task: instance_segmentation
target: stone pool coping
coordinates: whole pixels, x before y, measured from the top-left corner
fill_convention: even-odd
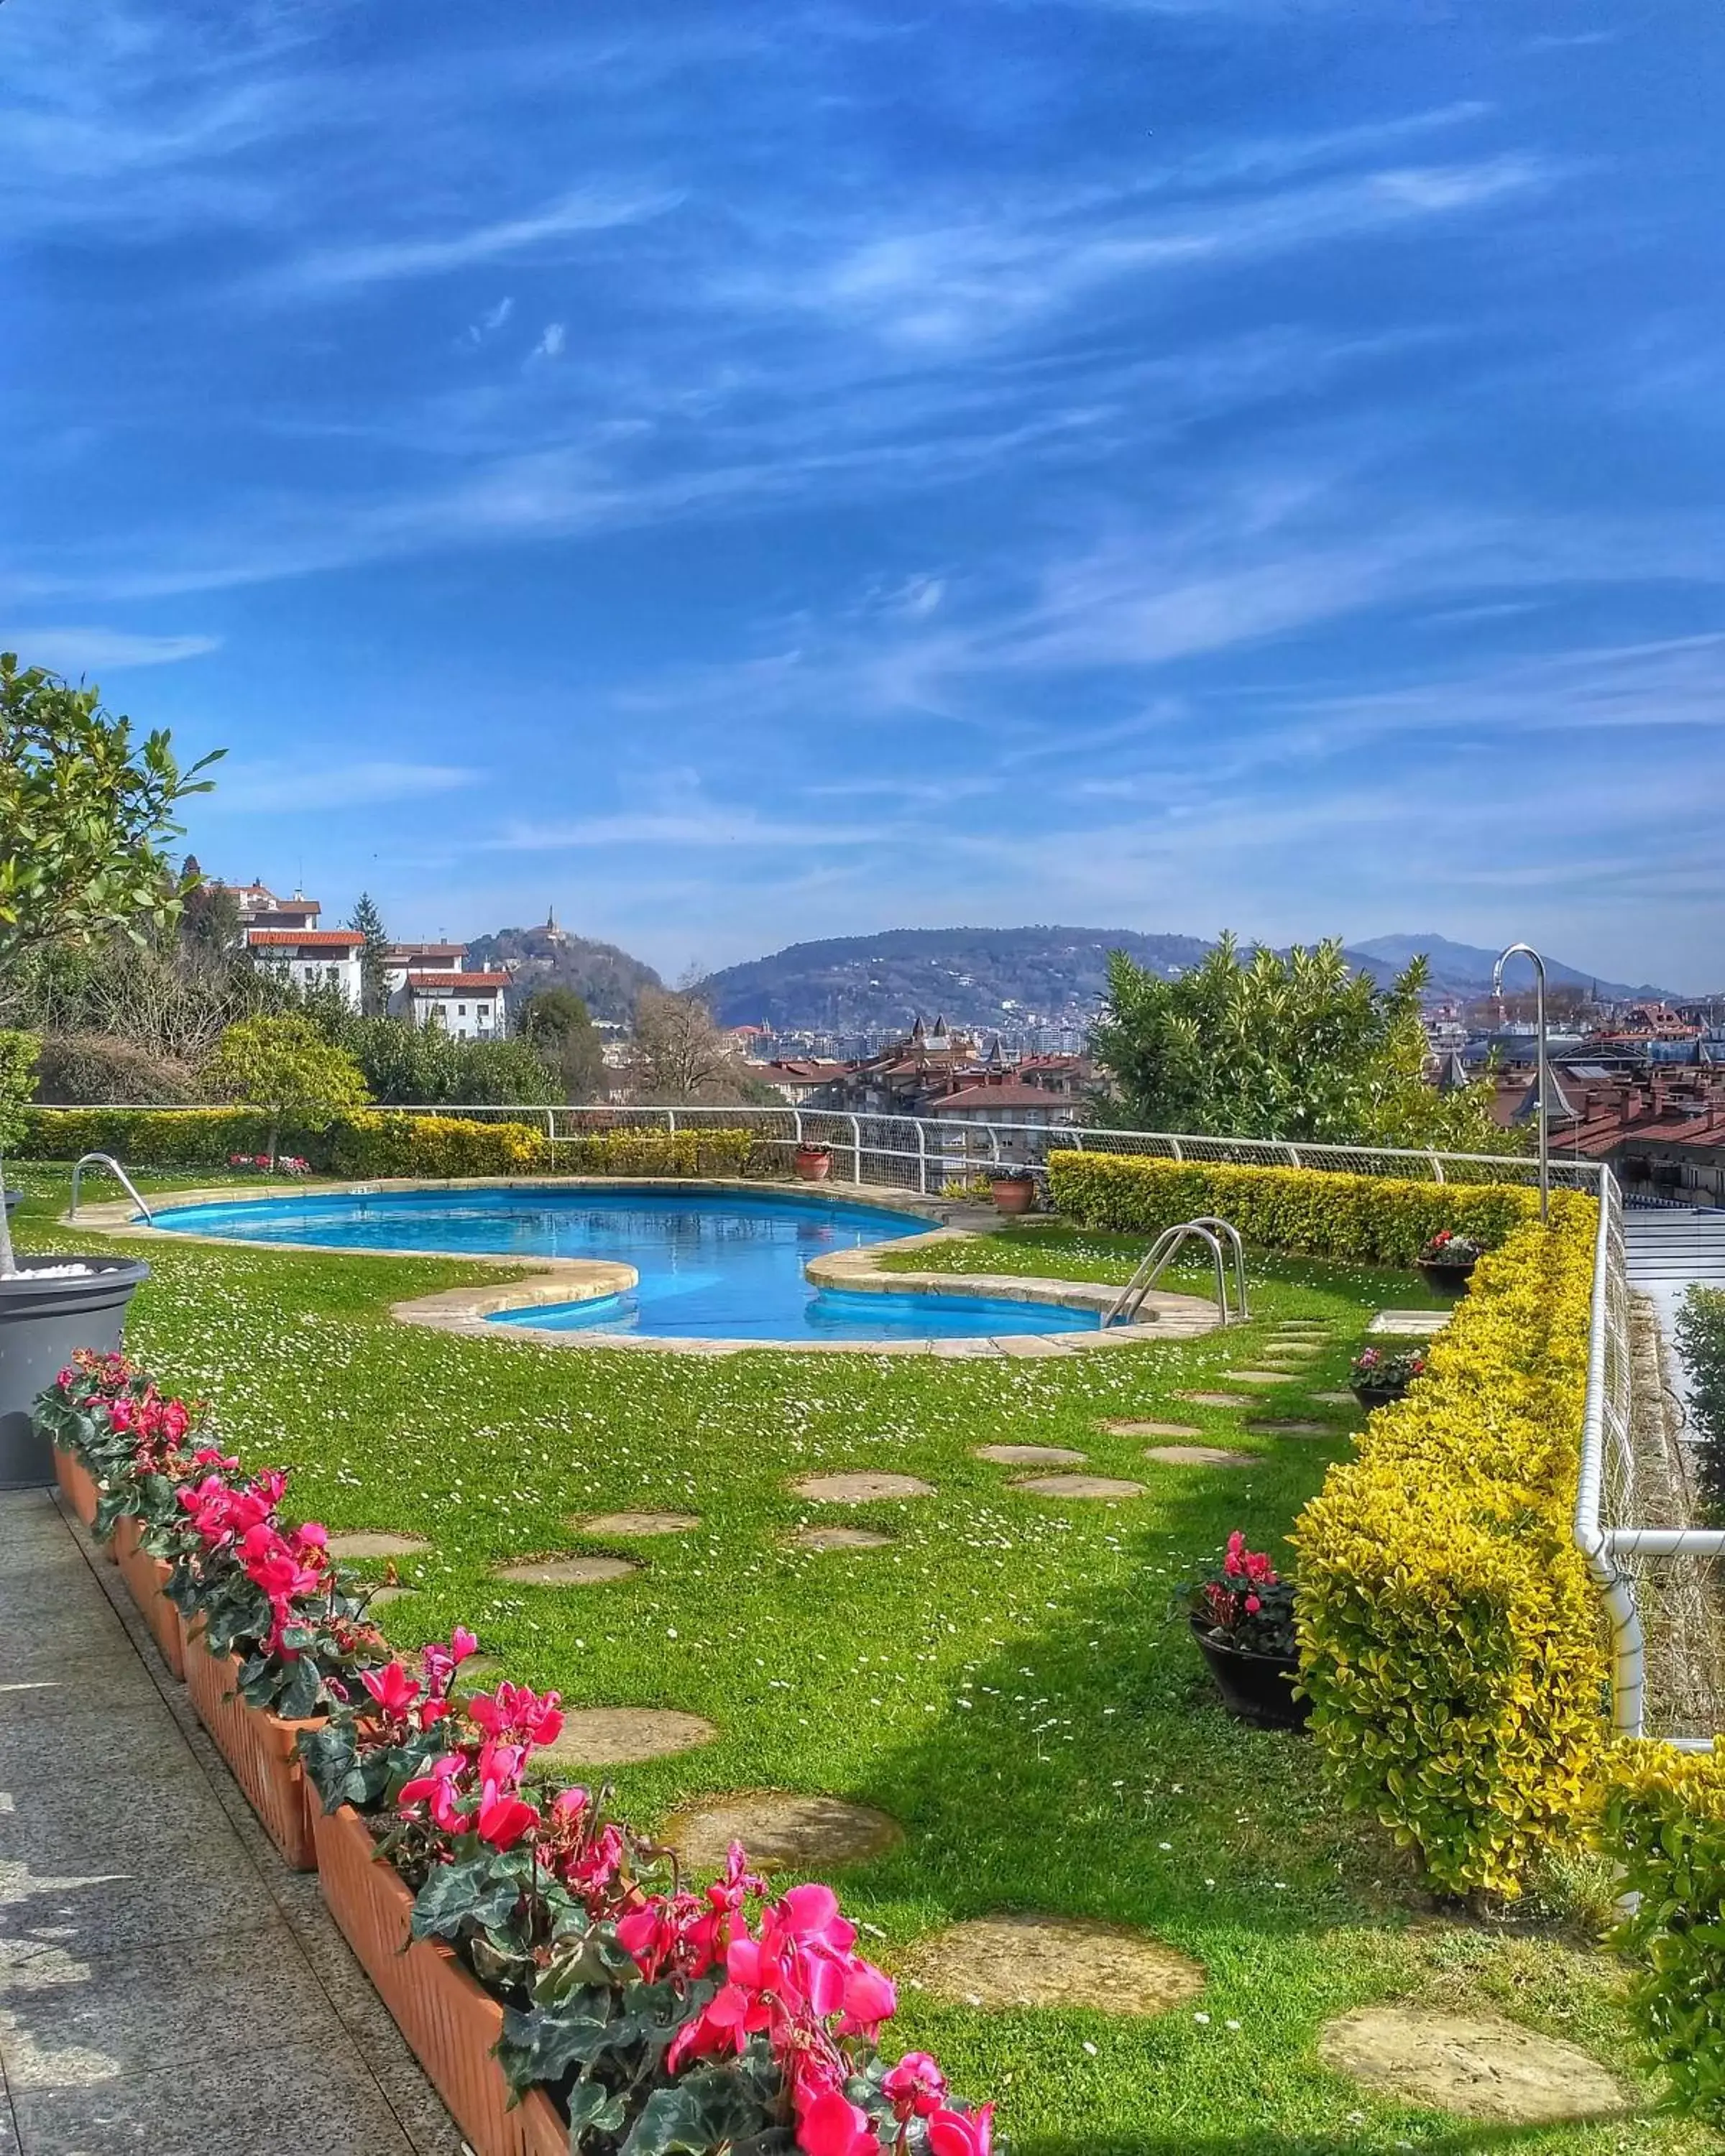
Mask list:
[[[197,1242],[223,1248],[350,1256],[443,1259],[526,1274],[513,1281],[445,1290],[391,1305],[396,1321],[465,1337],[548,1347],[721,1356],[748,1352],[932,1355],[941,1358],[1045,1358],[1189,1337],[1214,1329],[1219,1322],[1214,1306],[1194,1296],[1158,1295],[1137,1322],[1103,1332],[1100,1319],[1118,1295],[1118,1286],[1029,1276],[882,1270],[875,1260],[968,1235],[996,1223],[993,1209],[849,1183],[780,1183],[742,1178],[534,1177],[309,1179],[265,1188],[231,1185],[163,1194],[162,1209],[265,1202],[285,1197],[363,1196],[459,1190],[572,1188],[691,1193],[734,1191],[814,1205],[834,1200],[901,1213],[921,1224],[916,1232],[863,1249],[837,1252],[810,1260],[804,1272],[813,1285],[853,1291],[975,1297],[1096,1311],[1097,1332],[857,1341],[735,1339],[562,1332],[523,1324],[502,1328],[489,1321],[503,1312],[593,1301],[627,1292],[639,1279],[634,1266],[615,1260],[372,1247],[200,1235],[141,1221],[131,1200],[102,1201],[61,1215],[61,1224],[135,1239]]]

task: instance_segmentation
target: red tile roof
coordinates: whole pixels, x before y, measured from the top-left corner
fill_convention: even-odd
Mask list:
[[[408,985],[413,988],[446,988],[476,992],[506,989],[511,983],[511,976],[505,973],[459,973],[446,971],[433,971],[425,973],[410,972],[408,976]]]
[[[297,947],[320,949],[357,949],[366,940],[361,932],[346,930],[322,931],[306,929],[268,929],[249,928],[247,932],[248,943],[254,947]]]
[[[1045,1111],[1058,1106],[1060,1096],[1045,1088],[1015,1083],[973,1085],[937,1098],[930,1104],[930,1113],[937,1116],[958,1107],[967,1112],[973,1110],[1004,1111],[1033,1108]]]

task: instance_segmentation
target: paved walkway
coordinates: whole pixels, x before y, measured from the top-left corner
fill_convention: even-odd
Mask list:
[[[1725,1209],[1628,1206],[1625,1207],[1625,1267],[1630,1286],[1653,1302],[1666,1343],[1667,1372],[1681,1404],[1686,1404],[1686,1373],[1675,1344],[1676,1312],[1689,1286],[1697,1283],[1725,1288]]]
[[[0,1493],[0,2156],[459,2156],[464,2145],[323,1909],[315,1878],[285,1871],[142,1629],[114,1568],[62,1516],[49,1492]]]

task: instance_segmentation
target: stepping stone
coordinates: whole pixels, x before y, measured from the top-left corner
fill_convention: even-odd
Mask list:
[[[974,1457],[995,1464],[1056,1466],[1081,1465],[1087,1459],[1084,1452],[1066,1448],[1032,1445],[995,1444],[974,1448]]]
[[[1252,1404],[1245,1396],[1221,1392],[1195,1391],[1177,1394],[1175,1397],[1192,1404],[1219,1409],[1239,1409]]]
[[[357,1531],[331,1535],[326,1547],[331,1558],[360,1559],[383,1559],[420,1554],[432,1548],[430,1543],[422,1537],[380,1531]]]
[[[1199,1436],[1202,1433],[1197,1426],[1177,1423],[1153,1420],[1111,1420],[1103,1423],[1102,1428],[1110,1434],[1129,1438],[1148,1436],[1178,1438]]]
[[[613,1708],[564,1709],[564,1726],[557,1743],[534,1756],[559,1768],[579,1769],[633,1764],[687,1751],[715,1741],[719,1732],[711,1723],[696,1715],[672,1710]]]
[[[629,1560],[599,1556],[573,1556],[528,1560],[495,1569],[492,1578],[514,1584],[549,1587],[601,1584],[631,1576],[639,1568]]]
[[[660,1837],[689,1870],[698,1874],[716,1873],[723,1867],[732,1841],[742,1842],[752,1867],[818,1871],[826,1866],[863,1863],[886,1853],[903,1840],[903,1830],[888,1815],[874,1808],[828,1796],[767,1790],[742,1793],[683,1808],[670,1819]]]
[[[1343,1436],[1347,1434],[1334,1424],[1309,1420],[1283,1419],[1280,1420],[1248,1420],[1245,1426],[1250,1432],[1273,1436]]]
[[[1070,1497],[1101,1500],[1126,1500],[1144,1495],[1143,1485],[1123,1479],[1075,1474],[1014,1478],[1009,1486],[1023,1493],[1050,1497]]]
[[[648,1537],[673,1534],[696,1529],[701,1525],[700,1517],[680,1513],[641,1511],[625,1511],[574,1520],[570,1523],[579,1532],[598,1536]]]
[[[1259,1368],[1227,1370],[1223,1374],[1230,1383],[1243,1383],[1253,1385],[1280,1384],[1291,1382],[1294,1373],[1270,1371]]]
[[[1147,1448],[1143,1457],[1158,1463],[1178,1466],[1209,1466],[1228,1467],[1244,1467],[1261,1465],[1258,1456],[1213,1446],[1201,1445],[1172,1445]]]
[[[1382,2006],[1356,2010],[1329,2023],[1319,2046],[1327,2064],[1386,2095],[1468,2118],[1508,2125],[1530,2125],[1604,2117],[1628,2108],[1623,2089],[1584,2051],[1571,2042],[1545,2037],[1496,2015],[1457,2015],[1409,2007]]]
[[[870,1549],[890,1547],[893,1537],[868,1530],[842,1526],[809,1527],[798,1531],[789,1538],[794,1547],[815,1553]]]
[[[792,1483],[791,1487],[798,1496],[818,1502],[853,1504],[935,1495],[933,1486],[911,1476],[882,1472],[850,1472],[806,1476]]]
[[[1089,2008],[1112,2014],[1145,2016],[1163,2013],[1197,1995],[1206,1981],[1203,1967],[1145,1932],[1096,1921],[1012,1913],[960,1922],[922,1942],[902,1959],[906,1970],[937,1998],[988,2010]]]
[[[403,1585],[396,1584],[382,1586],[372,1590],[367,1598],[367,1608],[379,1608],[414,1594],[417,1590]]]
[[[1358,1408],[1360,1404],[1353,1393],[1345,1390],[1315,1391],[1307,1397],[1318,1403]]]

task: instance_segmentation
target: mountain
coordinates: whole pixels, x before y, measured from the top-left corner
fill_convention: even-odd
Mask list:
[[[843,1035],[907,1028],[914,1014],[943,1014],[954,1027],[977,1032],[1088,1025],[1105,985],[1106,954],[1121,948],[1147,968],[1169,977],[1201,959],[1209,945],[1195,937],[1079,927],[1029,927],[1017,928],[905,929],[794,945],[765,957],[720,970],[700,985],[721,1024],[763,1024],[776,1031],[815,1031]]]
[[[655,970],[614,945],[574,936],[550,921],[531,928],[511,927],[473,940],[468,946],[470,964],[482,969],[500,968],[506,960],[515,962],[512,998],[552,984],[568,988],[582,998],[593,1019],[629,1024],[641,989],[663,986]]]
[[[1372,969],[1387,975],[1403,969],[1414,955],[1424,952],[1430,958],[1434,985],[1445,991],[1471,994],[1490,991],[1497,951],[1456,942],[1435,933],[1387,935],[1353,942],[1349,954],[1377,963]],[[1632,985],[1607,979],[1547,957],[1547,984],[1589,988],[1596,983],[1600,995],[1609,1000],[1674,1000],[1675,993],[1647,984]],[[1532,970],[1525,960],[1517,960],[1508,971],[1511,991],[1524,989],[1532,985]]]

